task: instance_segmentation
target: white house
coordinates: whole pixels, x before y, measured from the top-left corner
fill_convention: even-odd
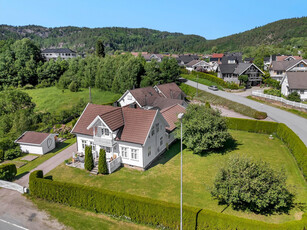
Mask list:
[[[88,104],[73,128],[71,132],[77,136],[77,151],[84,154],[85,146],[92,146],[93,156],[96,162],[99,156],[99,152],[101,148],[105,149],[107,161],[114,159],[120,158],[121,162],[124,166],[128,166],[142,169],[146,169],[165,149],[169,145],[174,141],[174,136],[171,132],[175,129],[173,117],[178,113],[186,110],[180,105],[165,109],[166,119],[159,110],[148,110],[125,107],[115,107],[102,105]],[[173,110],[174,116],[169,115]],[[167,120],[172,124],[170,126]]]
[[[301,100],[307,100],[307,71],[305,72],[286,72],[286,74],[282,81],[281,82],[281,93],[286,96],[295,91],[299,93]]]
[[[132,107],[146,109],[159,109],[161,110],[170,106],[177,104],[187,107],[186,101],[184,100],[186,96],[184,92],[178,87],[176,83],[168,83],[164,84],[153,86],[155,87],[150,87],[140,88],[132,90],[127,90],[121,97],[118,101],[121,107],[129,105]]]
[[[288,59],[290,60],[280,61],[273,61],[271,65],[269,70],[271,78],[276,79],[274,80],[282,81],[286,74],[286,72],[306,72],[307,70],[307,60],[305,59],[298,60]]]
[[[189,71],[199,71],[201,72],[206,71],[204,72],[216,71],[218,65],[215,63],[211,64],[206,62],[207,61],[199,60],[193,60],[187,64],[186,65],[186,69]]]
[[[45,57],[47,61],[51,60],[51,59],[55,60],[59,57],[66,60],[67,59],[73,58],[77,57],[77,56],[76,52],[71,50],[67,48],[60,48],[56,49],[46,49],[41,52],[43,57]]]
[[[54,149],[55,148],[56,136],[57,134],[44,133],[31,131],[27,131],[21,135],[16,141],[15,139],[15,143],[19,144],[22,152],[37,154],[43,155],[44,154]]]

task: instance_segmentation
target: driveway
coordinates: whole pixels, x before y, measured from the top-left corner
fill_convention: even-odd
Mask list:
[[[19,180],[15,181],[14,182],[23,186],[28,187],[30,173],[36,170],[42,170],[44,173],[44,175],[62,163],[67,159],[71,157],[73,152],[77,152],[77,145],[75,142],[74,144],[70,146],[54,156],[43,163],[34,169],[30,171],[31,172],[27,174],[20,178]]]
[[[213,91],[208,89],[208,86],[204,85],[198,83],[198,87],[199,89],[216,95],[248,106],[257,110],[262,111],[267,113],[270,118],[277,122],[284,123],[295,132],[307,146],[307,119],[305,119],[296,115],[280,109],[267,105],[248,99],[242,96],[227,92],[223,91]],[[196,82],[188,80],[184,83],[196,88],[197,86]]]

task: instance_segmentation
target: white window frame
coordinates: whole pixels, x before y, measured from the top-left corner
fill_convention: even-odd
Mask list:
[[[107,129],[105,129],[104,134],[105,136],[109,136],[110,135],[110,131]]]
[[[131,148],[130,150],[131,154],[131,159],[134,160],[138,160],[139,158],[139,151],[140,150]]]
[[[151,146],[148,146],[148,157],[152,156],[151,155]]]
[[[82,146],[82,148],[84,151],[87,144],[87,141],[85,140],[81,140]]]
[[[120,154],[123,158],[128,158],[128,148],[126,147],[121,147]]]
[[[127,95],[127,100],[132,100],[132,95]]]

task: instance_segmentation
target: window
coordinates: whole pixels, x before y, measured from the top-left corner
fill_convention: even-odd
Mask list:
[[[151,146],[149,146],[148,149],[148,158],[151,154]]]
[[[132,96],[130,95],[128,95],[127,98],[128,100],[132,100]]]
[[[105,129],[105,135],[108,136],[109,136],[109,130],[107,129]]]
[[[136,149],[131,149],[131,159],[136,160],[138,160],[138,150]]]
[[[90,146],[92,146],[92,151],[95,151],[96,147],[97,146],[93,143],[95,142],[90,141]]]
[[[157,123],[156,126],[156,131],[158,134],[159,130],[159,123]]]
[[[106,153],[110,153],[111,152],[111,148],[110,147],[106,147]]]
[[[121,147],[121,155],[123,158],[127,158],[128,156],[127,152],[127,148],[125,147]]]
[[[84,150],[86,145],[86,141],[84,140],[82,140],[82,149]]]
[[[304,94],[304,90],[300,90],[300,94]]]
[[[151,133],[152,137],[155,133],[155,131],[153,126]]]
[[[163,144],[163,137],[160,137],[160,146],[164,145]]]

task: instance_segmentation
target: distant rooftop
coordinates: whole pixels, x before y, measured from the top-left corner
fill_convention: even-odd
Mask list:
[[[56,48],[54,49],[46,49],[41,52],[44,53],[75,53],[77,52],[70,50],[72,49],[66,48]]]

